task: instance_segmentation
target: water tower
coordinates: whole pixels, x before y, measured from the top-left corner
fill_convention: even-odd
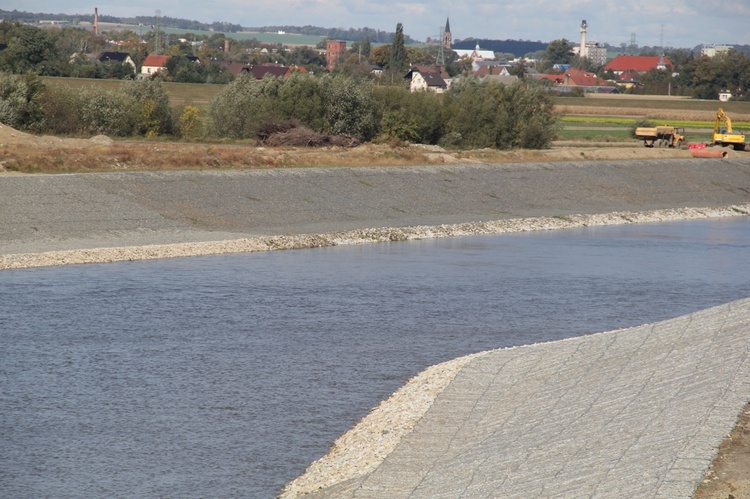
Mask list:
[[[586,44],[587,23],[586,19],[581,21],[580,32],[581,33],[580,42],[579,55],[581,58],[588,57],[588,50]]]

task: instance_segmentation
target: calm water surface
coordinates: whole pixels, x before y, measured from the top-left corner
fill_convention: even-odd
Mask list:
[[[327,451],[332,441],[412,376],[431,364],[481,350],[552,340],[652,322],[750,296],[750,220],[736,219],[587,229],[239,255],[7,271],[0,273],[0,497],[273,497],[281,487]]]

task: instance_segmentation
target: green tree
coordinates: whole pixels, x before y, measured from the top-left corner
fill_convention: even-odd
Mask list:
[[[99,77],[98,72],[98,64],[86,58],[80,58],[78,57],[69,63],[69,76],[75,78],[95,78]]]
[[[718,65],[707,56],[700,56],[687,64],[683,67],[678,78],[679,83],[690,89],[693,97],[701,99],[717,99],[718,93],[721,89],[722,83],[718,69]]]
[[[526,73],[528,68],[528,64],[525,59],[521,58],[516,65],[509,69],[509,74],[516,76],[522,80],[526,78]]]
[[[333,135],[345,134],[353,136],[365,141],[370,140],[377,132],[375,117],[376,104],[373,95],[374,86],[369,82],[358,82],[352,78],[340,76],[327,78],[324,82],[325,87],[325,106],[324,131]]]
[[[103,50],[104,46],[100,43],[100,39],[96,37],[89,31],[78,28],[72,28],[66,27],[61,30],[56,40],[57,47],[61,55],[67,59],[76,55],[81,56]]]
[[[374,97],[377,104],[376,118],[379,122],[379,132],[381,140],[395,139],[426,144],[436,144],[445,132],[445,120],[443,116],[443,101],[442,96],[432,92],[419,92],[413,93],[403,86],[395,85],[380,85],[375,87]]]
[[[526,85],[520,82],[508,85],[489,80],[480,80],[474,77],[467,77],[453,84],[447,93],[448,135],[455,138],[450,140],[464,147],[475,148],[493,147],[501,149],[524,148],[542,148],[547,147],[556,134],[556,120],[553,110],[554,101],[551,95],[538,85]]]
[[[550,68],[556,64],[570,64],[574,58],[574,54],[571,46],[567,39],[562,39],[554,40],[548,44],[545,54],[544,61],[545,59],[545,65]]]
[[[406,68],[410,67],[414,65],[436,65],[436,54],[431,53],[429,50],[414,48],[416,47],[406,47]]]
[[[298,120],[313,130],[319,132],[323,131],[325,111],[325,90],[321,79],[312,75],[296,72],[285,80],[278,90],[276,106],[282,118]]]
[[[362,40],[356,41],[352,43],[351,48],[351,52],[359,57],[361,57],[364,62],[369,58],[372,48],[369,36]]]
[[[173,81],[183,83],[204,83],[208,80],[207,71],[203,64],[190,59],[183,55],[171,56],[167,63],[167,71]]]
[[[34,27],[17,23],[10,23],[2,22],[0,25],[8,31],[2,35],[7,41],[7,48],[0,53],[0,70],[5,70],[18,74],[32,71],[38,74],[54,76],[60,74],[60,66],[57,60],[58,51],[53,38],[47,31]]]
[[[401,23],[398,22],[394,38],[391,48],[390,61],[388,67],[391,72],[396,73],[401,73],[405,70],[406,60],[406,52],[404,42],[403,27]]]
[[[675,91],[677,90],[670,70],[661,70],[653,68],[643,75],[640,82],[642,86],[640,88],[641,92],[648,95],[666,95],[673,92],[673,86]]]
[[[272,120],[281,119],[282,114],[277,105],[277,96],[281,83],[278,79],[269,76],[259,82],[247,73],[236,78],[212,100],[209,106],[209,114],[213,122],[216,134],[221,137],[240,138],[253,138],[262,124]]]
[[[678,71],[685,65],[692,61],[694,57],[692,50],[688,49],[673,49],[666,52],[665,55],[673,64],[675,66],[675,70]]]
[[[371,63],[381,68],[387,68],[391,60],[392,46],[388,45],[383,45],[376,48],[371,51],[370,60]]]
[[[326,63],[325,57],[318,52],[318,51],[306,46],[299,46],[292,49],[286,58],[287,64],[307,67],[310,68],[325,67]]]
[[[724,87],[733,91],[735,95],[742,97],[742,95],[748,96],[748,86],[750,86],[750,58],[742,52],[733,49],[728,52],[717,57],[718,71],[720,76],[720,80]]]
[[[96,65],[96,78],[111,79],[133,79],[135,76],[135,70],[132,65],[123,62],[113,61],[105,61]]]

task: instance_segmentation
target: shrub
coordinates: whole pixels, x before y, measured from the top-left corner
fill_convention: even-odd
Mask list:
[[[365,141],[372,139],[377,132],[377,125],[375,119],[376,103],[373,97],[373,84],[367,81],[357,82],[355,79],[343,76],[332,77],[324,80],[325,96],[325,132],[332,135],[350,135]]]
[[[277,108],[283,118],[299,120],[313,130],[319,132],[323,130],[325,113],[324,102],[325,97],[322,80],[309,74],[305,74],[297,72],[283,82],[278,90],[277,99]]]
[[[181,137],[190,139],[200,137],[203,131],[203,125],[199,108],[192,106],[185,106],[179,116],[179,131]]]
[[[510,85],[469,77],[454,83],[446,95],[447,99],[448,132],[452,132],[454,138],[460,136],[461,147],[476,148],[494,147],[502,149],[521,148],[538,149],[548,147],[557,132],[557,119],[553,112],[554,98],[539,85],[527,85],[521,82]]]
[[[77,90],[64,85],[48,85],[40,97],[40,106],[44,114],[44,128],[46,132],[57,134],[64,134],[71,135],[81,133],[85,128],[81,112],[84,95],[82,90]]]
[[[402,110],[389,110],[384,115],[381,121],[380,128],[380,132],[385,139],[395,138],[401,141],[417,141],[419,136],[416,123],[413,117],[409,115]]]
[[[554,99],[543,87],[535,85],[528,86],[518,83],[504,87],[503,100],[503,107],[506,113],[503,134],[500,138],[501,142],[497,147],[504,148],[542,149],[548,147],[557,134],[558,129],[557,118],[554,113]]]
[[[240,75],[214,98],[210,104],[210,115],[213,121],[216,135],[233,138],[251,138],[255,135],[259,127],[263,122],[280,118],[282,113],[276,106],[277,102],[278,91],[281,84],[278,79],[269,76],[259,82],[253,79],[252,75]]]
[[[91,134],[104,134],[114,136],[126,136],[133,135],[141,122],[141,112],[140,107],[134,98],[122,92],[107,90],[92,86],[82,91],[81,116],[85,131]]]
[[[461,136],[461,147],[476,148],[498,147],[500,124],[506,120],[501,100],[499,100],[502,88],[497,84],[491,84],[474,77],[468,77],[453,83],[447,94],[448,100],[448,125],[449,131]]]
[[[41,79],[31,72],[25,75],[15,75],[7,73],[0,73],[0,122],[20,130],[40,130],[43,126],[44,116],[39,104],[39,94],[44,90],[44,85]]]
[[[159,135],[171,134],[174,128],[172,122],[172,114],[169,102],[169,97],[163,82],[158,80],[131,80],[124,83],[121,91],[126,99],[131,99],[136,103],[138,119],[135,124],[135,133],[152,137]]]
[[[377,113],[376,118],[379,124],[379,131],[384,141],[393,138],[427,144],[436,144],[445,131],[445,125],[443,115],[443,101],[442,96],[431,92],[419,92],[413,93],[402,86],[388,85],[375,88],[374,95],[377,105]]]

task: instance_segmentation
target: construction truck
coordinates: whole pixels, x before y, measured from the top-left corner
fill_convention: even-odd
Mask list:
[[[731,119],[723,112],[722,108],[719,108],[715,122],[712,144],[724,147],[731,146],[736,150],[745,150],[746,146],[745,135],[740,132],[733,131],[732,126]]]
[[[654,127],[637,127],[635,131],[636,138],[643,140],[645,147],[669,147],[686,148],[687,144],[685,140],[684,129],[666,125]]]

